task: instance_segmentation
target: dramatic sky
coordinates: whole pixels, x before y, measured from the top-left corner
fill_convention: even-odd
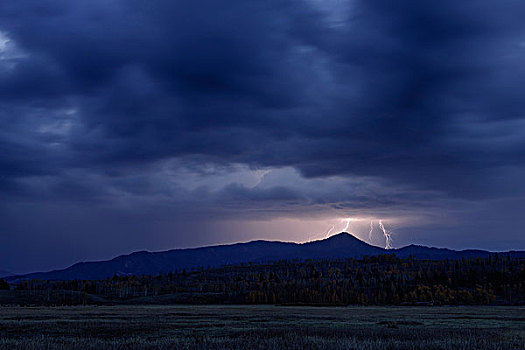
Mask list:
[[[386,246],[378,224],[380,219],[391,233],[394,248],[412,243],[455,248],[479,248],[495,250],[525,249],[525,2],[521,0],[303,0],[147,0],[21,0],[0,2],[0,269],[21,272],[61,268],[82,260],[105,259],[138,250],[156,250],[263,239],[305,242],[345,229],[369,243]]]

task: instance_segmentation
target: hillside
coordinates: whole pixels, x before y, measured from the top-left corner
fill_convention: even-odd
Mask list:
[[[259,240],[250,242],[188,249],[177,249],[161,252],[151,252],[143,251],[117,257],[109,261],[89,262],[77,263],[66,269],[8,277],[8,281],[13,281],[33,279],[54,280],[64,280],[81,279],[85,280],[102,279],[116,275],[120,276],[135,275],[152,275],[185,269],[192,269],[202,267],[218,267],[226,265],[254,262],[260,263],[281,260],[360,258],[366,256],[374,256],[393,253],[400,257],[406,258],[412,256],[421,259],[453,259],[490,256],[490,252],[479,250],[468,250],[460,251],[411,245],[403,248],[388,250],[374,246],[362,241],[350,234],[343,232],[322,240],[305,243],[297,243]],[[525,256],[525,252],[509,252],[513,256]]]

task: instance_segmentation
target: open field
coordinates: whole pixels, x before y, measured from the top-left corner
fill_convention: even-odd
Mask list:
[[[212,306],[97,306],[59,307],[0,307],[0,349],[102,349],[170,349],[174,348],[199,349],[363,349],[525,349],[525,307],[293,307],[271,306]]]

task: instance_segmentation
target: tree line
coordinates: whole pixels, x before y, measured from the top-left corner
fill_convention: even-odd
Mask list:
[[[115,276],[102,280],[43,281],[39,280],[23,281],[12,287],[16,290],[46,295],[49,302],[64,304],[111,302],[127,302],[167,304],[174,303],[224,303],[257,304],[322,305],[476,305],[524,303],[525,297],[525,259],[496,254],[487,258],[478,258],[455,260],[419,260],[412,257],[404,259],[391,254],[359,259],[290,261],[286,260],[269,263],[252,263],[214,268],[202,268],[189,271],[185,270],[156,275],[128,276]]]

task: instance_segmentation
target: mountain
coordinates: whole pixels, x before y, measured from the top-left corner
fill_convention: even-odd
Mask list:
[[[388,250],[374,246],[362,241],[350,234],[344,232],[325,239],[301,244],[297,243],[273,241],[254,241],[250,242],[188,249],[177,249],[161,252],[152,252],[142,251],[120,256],[108,261],[90,262],[83,262],[75,264],[65,269],[8,277],[9,281],[32,279],[55,280],[88,279],[102,279],[116,275],[153,275],[178,270],[205,267],[215,267],[230,264],[238,264],[252,262],[264,262],[280,260],[288,260],[358,258],[365,256],[376,256],[382,254],[395,254],[401,257],[407,257],[411,255],[419,259],[458,259],[464,257],[485,257],[493,253],[480,250],[465,250],[461,251],[412,245],[403,248]],[[508,252],[513,255],[525,257],[525,252]]]
[[[8,271],[2,270],[0,270],[0,278],[13,276],[14,274]]]

